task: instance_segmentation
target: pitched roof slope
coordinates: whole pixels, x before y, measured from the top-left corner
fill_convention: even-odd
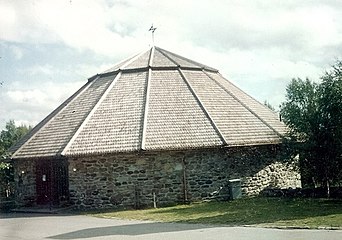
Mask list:
[[[113,80],[113,76],[99,78],[95,81],[89,83],[73,98],[69,100],[60,108],[58,112],[53,112],[46,123],[42,125],[39,129],[32,129],[35,130],[29,133],[30,137],[20,146],[18,150],[13,153],[13,158],[39,157],[56,156],[60,155],[66,145],[75,133],[75,132],[83,122],[96,103],[101,97],[104,91]]]
[[[125,60],[108,70],[89,79],[88,83],[67,100],[40,123],[21,141],[12,149],[14,158],[33,158],[93,154],[147,150],[182,149],[207,147],[238,146],[279,143],[285,131],[285,125],[279,121],[276,114],[222,77],[217,70],[157,47],[152,47],[147,51]]]

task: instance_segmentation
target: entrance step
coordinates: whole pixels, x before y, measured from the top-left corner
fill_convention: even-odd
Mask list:
[[[49,214],[56,214],[66,212],[73,209],[74,207],[75,206],[61,207],[56,207],[52,206],[52,207],[44,205],[42,206],[27,207],[23,207],[12,209],[11,208],[11,212],[20,213],[30,213]]]

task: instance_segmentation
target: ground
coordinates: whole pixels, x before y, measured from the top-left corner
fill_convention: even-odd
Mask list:
[[[25,239],[29,240],[52,239],[116,239],[124,240],[129,239],[146,239],[150,240],[175,239],[179,240],[204,239],[212,240],[223,239],[246,240],[255,240],[262,239],[283,240],[287,239],[296,240],[322,240],[326,239],[333,240],[342,238],[342,230],[296,230],[272,229],[252,227],[236,227],[220,225],[191,224],[169,223],[162,223],[146,221],[111,219],[98,218],[84,215],[43,214],[15,213],[8,214],[0,214],[0,239],[4,240]]]
[[[218,201],[205,202],[201,202],[154,209],[134,210],[127,210],[123,211],[113,210],[99,211],[93,216],[108,218],[114,218],[141,220],[148,220],[160,222],[194,223],[205,224],[219,224],[239,226],[251,225],[261,227],[288,227],[320,229],[321,228],[334,229],[338,229],[342,230],[342,200],[332,199],[296,198],[275,198],[255,197],[253,198],[243,198],[232,201],[216,202]]]

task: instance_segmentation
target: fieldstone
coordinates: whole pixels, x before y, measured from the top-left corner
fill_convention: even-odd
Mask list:
[[[176,203],[186,198],[191,201],[201,200],[221,187],[227,187],[229,179],[241,178],[242,182],[242,193],[247,196],[258,194],[267,187],[274,186],[278,188],[295,188],[300,187],[300,175],[293,166],[274,161],[276,154],[271,147],[263,146],[253,147],[199,150],[152,152],[144,152],[140,154],[120,153],[114,155],[74,157],[68,159],[69,165],[69,179],[70,199],[76,207],[99,208],[107,208],[115,206],[153,206],[153,198],[152,191],[156,191],[158,204]],[[23,199],[35,197],[35,161],[17,161],[14,169],[26,168],[28,173],[22,178],[19,192]],[[185,168],[183,168],[183,156],[185,160]],[[77,171],[73,171],[73,167],[77,167]],[[184,189],[188,191],[184,197]],[[19,185],[18,177],[15,182]]]

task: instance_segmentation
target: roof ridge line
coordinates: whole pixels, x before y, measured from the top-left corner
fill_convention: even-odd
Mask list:
[[[125,66],[126,67],[137,59],[141,56],[147,52],[147,51],[142,51],[142,52],[138,54],[133,57],[128,61],[121,66],[120,65],[119,70],[124,70]],[[151,51],[151,47],[150,49],[148,51]]]
[[[132,55],[128,57],[123,60],[122,60],[117,63],[112,67],[93,76],[101,75],[101,76],[105,74],[109,74],[114,72],[120,70],[120,66],[124,64],[124,63],[132,58],[133,58],[140,54],[140,53],[136,54],[132,54]],[[118,66],[118,68],[116,68],[114,67]],[[115,68],[114,70],[111,69]]]
[[[156,47],[154,46],[153,46],[150,51],[150,53],[148,65],[148,73],[146,81],[145,94],[144,108],[143,117],[141,141],[140,149],[145,150],[145,143],[147,127],[147,123],[148,111],[149,103],[150,87],[150,83],[152,72],[152,67],[154,55],[154,52]]]
[[[87,116],[78,128],[74,135],[73,135],[69,141],[65,146],[61,153],[61,155],[65,155],[66,151],[70,148],[71,145],[75,140],[83,129],[86,124],[92,116],[104,99],[108,94],[115,84],[118,78],[120,78],[121,74],[121,70],[115,77],[112,81],[112,82],[105,91],[89,113],[88,114]],[[98,76],[97,80],[99,78]]]
[[[181,76],[192,94],[195,98],[203,112],[206,116],[209,121],[223,143],[223,145],[228,145],[228,141],[225,138],[223,134],[207,110],[197,94],[195,92],[190,83],[186,78],[186,77],[180,68],[177,70],[180,72]]]
[[[120,61],[113,66],[113,67],[106,70],[100,73],[93,76],[94,78],[97,75],[101,75],[101,76],[105,74],[109,74],[117,71],[124,70],[121,68],[125,67],[137,58],[139,57],[146,52],[146,50],[137,54],[133,54],[129,57],[125,58],[124,60]],[[113,68],[117,66],[117,68],[113,69]]]
[[[149,67],[145,90],[146,94],[144,108],[143,126],[141,138],[141,144],[140,148],[143,150],[147,150],[145,148],[146,141],[145,143],[146,138],[147,126],[147,121],[149,104],[150,88],[150,83],[152,76],[152,69],[150,68]]]
[[[150,51],[149,62],[148,63],[148,67],[152,67],[153,62],[154,58],[155,46],[153,46]]]
[[[267,126],[269,128],[279,136],[282,137],[284,136],[281,134],[274,128],[262,118],[257,114],[249,107],[232,93],[232,92],[227,89],[220,83],[215,79],[208,74],[208,73],[203,70],[202,71],[211,79],[220,87],[225,91],[237,101],[251,113]],[[245,94],[247,94],[249,96],[246,92]]]
[[[257,105],[264,106],[266,105],[263,104],[254,97],[250,95],[240,88],[235,85],[237,84],[233,84],[235,83],[229,81],[230,84],[234,86],[234,87],[238,89],[245,94],[256,102],[259,104]],[[275,114],[277,113],[269,108],[266,108],[266,109]],[[218,73],[222,78],[226,80],[224,76],[223,76],[219,73]]]
[[[177,66],[175,67],[178,68],[180,67],[180,64],[179,64],[174,60],[168,56],[168,55],[163,52],[163,49],[162,49],[158,47],[157,48],[157,49],[159,52],[173,63]]]
[[[47,127],[48,123],[52,121],[60,111],[61,111],[71,104],[71,102],[78,98],[80,94],[89,88],[91,84],[93,83],[88,81],[87,83],[86,83],[77,91],[70,97],[67,99],[54,110],[45,118],[34,127],[31,131],[34,132],[16,151],[12,154],[11,158],[16,156],[16,153],[20,151],[23,147],[30,143],[31,140],[43,129]]]
[[[168,55],[166,53],[173,55],[178,58],[183,59],[181,60],[189,62],[195,65],[199,68],[202,69],[207,69],[205,68],[212,69],[211,71],[215,72],[219,72],[218,70],[214,68],[201,63],[185,57],[175,53],[169,51],[161,48],[159,48],[160,52],[167,52],[163,54],[165,55],[164,56]],[[181,64],[179,64],[175,61],[172,61],[178,65],[176,66],[181,66]],[[171,59],[170,56],[169,59]]]

